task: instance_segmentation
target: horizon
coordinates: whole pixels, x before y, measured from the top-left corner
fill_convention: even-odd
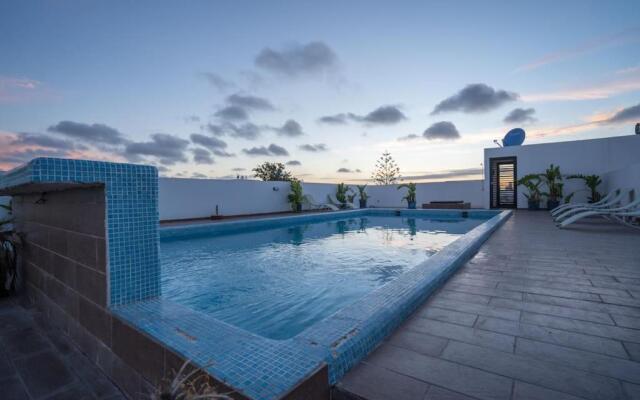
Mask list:
[[[469,2],[452,4],[407,2],[401,8],[382,3],[311,3],[189,2],[83,3],[75,1],[6,2],[0,5],[0,54],[0,170],[10,169],[39,156],[141,163],[157,166],[164,177],[234,179],[236,175],[252,175],[251,169],[265,161],[286,163],[293,175],[307,182],[366,183],[381,152],[388,150],[399,165],[401,174],[417,182],[482,178],[483,151],[512,128],[523,127],[527,133],[526,144],[599,138],[631,134],[640,117],[640,25],[634,16],[640,15],[640,3],[631,1],[515,4]]]

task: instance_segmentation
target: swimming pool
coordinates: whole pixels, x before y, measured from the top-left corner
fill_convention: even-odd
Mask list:
[[[114,313],[181,356],[203,366],[211,376],[249,398],[257,400],[282,399],[301,388],[334,384],[388,336],[479,248],[482,243],[511,215],[511,211],[486,211],[362,209],[356,210],[164,227],[160,229],[160,251],[162,255],[162,296],[115,307]]]
[[[421,263],[462,235],[489,219],[489,215],[474,215],[464,218],[460,214],[445,216],[434,214],[396,216],[390,212],[373,215],[363,215],[300,223],[295,220],[283,226],[258,225],[235,229],[201,231],[180,236],[164,236],[161,242],[162,288],[163,297],[269,339],[282,340],[291,338],[370,292],[390,282]]]

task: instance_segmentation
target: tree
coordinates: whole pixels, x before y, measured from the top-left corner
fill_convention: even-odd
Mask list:
[[[264,162],[264,163],[258,166],[252,170],[254,172],[254,176],[264,181],[291,181],[293,177],[290,172],[285,169],[285,165],[281,163]]]
[[[385,151],[377,161],[375,167],[374,171],[372,174],[372,178],[375,183],[379,185],[383,185],[394,184],[400,179],[400,170],[395,161],[389,152]]]

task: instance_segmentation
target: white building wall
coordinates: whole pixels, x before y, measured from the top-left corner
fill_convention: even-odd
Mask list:
[[[159,178],[159,211],[161,220],[203,218],[215,215],[217,206],[219,215],[240,215],[291,211],[287,200],[289,189],[289,182],[267,182],[247,180],[184,179],[180,178]],[[421,183],[417,185],[417,201],[419,206],[423,203],[431,201],[460,200],[471,203],[472,207],[481,208],[483,204],[483,180],[429,183]],[[406,189],[398,190],[396,185],[380,186],[370,184],[367,188],[369,206],[378,207],[406,207],[406,203],[401,200],[406,193]],[[325,203],[329,194],[335,198],[336,184],[312,183],[303,183],[304,194],[311,196],[315,203]],[[357,192],[355,185],[350,185],[354,192]],[[355,202],[357,207],[359,199],[356,195]]]
[[[623,168],[611,171],[605,174],[604,178],[604,182],[606,185],[606,192],[622,188],[626,188],[635,189],[635,195],[640,197],[640,162]]]
[[[607,192],[607,173],[614,170],[623,169],[640,162],[640,135],[632,135],[597,139],[528,145],[499,148],[489,148],[484,150],[484,169],[485,173],[484,188],[484,208],[490,208],[490,158],[517,156],[517,174],[518,178],[531,173],[542,173],[552,164],[559,165],[562,175],[581,174],[596,174],[603,177],[603,183],[599,188],[601,192]],[[582,180],[565,180],[564,193],[566,195],[576,190],[585,189]],[[524,188],[518,186],[518,208],[527,208],[527,201],[523,194]],[[573,201],[586,201],[588,192],[580,192],[574,196]]]

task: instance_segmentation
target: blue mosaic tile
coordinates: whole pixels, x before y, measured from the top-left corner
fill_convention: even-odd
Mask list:
[[[0,178],[0,190],[31,183],[95,183],[104,184],[105,190],[109,291],[108,296],[110,305],[122,304],[160,295],[160,268],[158,256],[158,189],[157,168],[149,166],[81,160],[74,160],[47,158],[36,158],[26,165],[10,171]]]

